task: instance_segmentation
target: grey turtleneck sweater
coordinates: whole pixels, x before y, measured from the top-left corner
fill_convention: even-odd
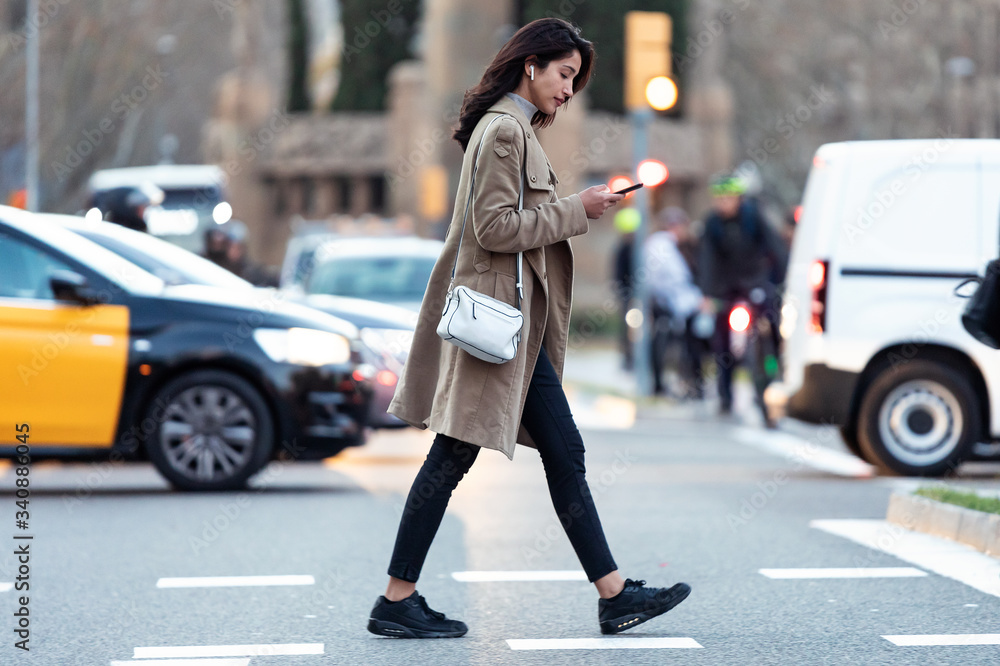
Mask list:
[[[525,115],[530,124],[534,115],[539,109],[529,101],[513,92],[509,92],[505,95],[512,99],[518,106]]]

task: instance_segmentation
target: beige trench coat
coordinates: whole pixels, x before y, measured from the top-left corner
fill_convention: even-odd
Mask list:
[[[411,349],[388,411],[413,426],[441,433],[481,447],[499,450],[512,459],[516,443],[535,446],[520,421],[534,366],[542,344],[561,380],[567,343],[573,284],[573,255],[568,238],[588,232],[590,223],[578,194],[559,199],[554,191],[557,179],[529,121],[512,99],[505,97],[492,106],[475,127],[466,151],[453,215],[442,252],[432,272],[420,310]],[[473,161],[484,130],[497,113],[510,115],[493,123],[483,143],[474,196],[458,261],[455,283],[515,304],[516,253],[523,250],[523,331],[516,358],[502,365],[480,360],[439,337],[435,332],[443,311],[469,191]],[[526,173],[523,210],[516,210],[522,162]]]

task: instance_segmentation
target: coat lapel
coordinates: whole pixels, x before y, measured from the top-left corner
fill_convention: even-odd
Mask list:
[[[514,101],[505,95],[488,109],[487,113],[503,113],[514,117],[522,128],[526,138],[526,151],[525,162],[522,166],[522,172],[539,159],[545,162],[544,152],[537,138],[535,130],[519,105]],[[525,261],[537,276],[547,298],[547,285],[544,277],[546,272],[543,249],[525,251],[524,256]],[[545,171],[545,169],[539,169],[536,164],[535,171]],[[527,183],[523,183],[524,187],[527,187]]]

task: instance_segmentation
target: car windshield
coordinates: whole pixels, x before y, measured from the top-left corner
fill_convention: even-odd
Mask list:
[[[400,256],[396,257],[343,257],[318,264],[308,282],[307,294],[330,294],[386,302],[418,301],[422,298],[436,259],[429,257]]]
[[[223,199],[220,189],[211,185],[206,187],[191,187],[187,188],[171,187],[164,187],[164,200],[161,206],[165,209],[189,209],[210,210]]]
[[[42,214],[30,214],[6,209],[4,220],[23,232],[33,236],[58,251],[84,264],[130,293],[145,295],[159,295],[162,291],[166,282],[136,264],[113,252],[68,230],[60,224],[48,221]]]
[[[142,233],[128,234],[128,239],[116,237],[90,229],[76,229],[75,232],[128,260],[160,278],[169,285],[192,284],[228,288],[250,288],[251,284],[227,270],[202,257],[164,241]]]

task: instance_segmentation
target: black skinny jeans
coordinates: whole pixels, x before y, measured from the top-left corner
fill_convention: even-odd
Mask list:
[[[521,422],[536,444],[542,460],[554,508],[590,581],[594,581],[618,569],[606,541],[585,475],[584,444],[573,418],[562,387],[544,348],[540,349],[528,391]],[[393,577],[414,583],[418,580],[425,558],[443,517],[452,492],[476,459],[480,448],[439,433],[409,491],[399,527],[388,574]]]

